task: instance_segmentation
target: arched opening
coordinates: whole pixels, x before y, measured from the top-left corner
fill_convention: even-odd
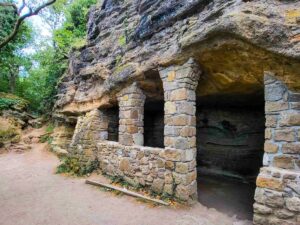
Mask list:
[[[230,216],[236,215],[242,219],[252,219],[255,187],[256,189],[255,181],[262,163],[264,139],[264,126],[265,122],[264,115],[264,99],[262,94],[252,94],[254,95],[243,96],[239,98],[239,96],[228,97],[220,102],[220,98],[208,97],[199,97],[197,101],[197,158],[198,184],[199,192],[198,197],[200,202],[208,207],[212,207],[229,214]]]
[[[156,147],[163,148],[164,146],[164,102],[163,85],[158,71],[152,70],[146,73],[143,81],[139,82],[139,85],[143,91],[146,96],[146,99],[144,109],[144,146],[152,147]]]
[[[252,220],[253,214],[254,195],[256,186],[255,181],[261,167],[262,167],[263,155],[265,126],[263,72],[257,73],[256,68],[252,65],[247,65],[247,61],[231,61],[230,57],[238,52],[224,50],[224,53],[227,57],[215,53],[213,62],[199,61],[204,69],[204,73],[200,79],[197,90],[197,110],[196,114],[197,122],[197,163],[198,185],[198,199],[200,203],[210,208],[214,208],[231,216],[235,215],[240,219],[245,219]]]

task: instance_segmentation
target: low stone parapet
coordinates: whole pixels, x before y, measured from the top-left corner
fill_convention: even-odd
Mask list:
[[[183,150],[168,148],[157,148],[138,146],[126,146],[116,142],[103,141],[97,143],[97,151],[100,168],[103,172],[110,176],[119,177],[134,186],[141,186],[149,189],[158,194],[162,194],[175,197],[182,201],[190,203],[195,202],[195,194],[197,190],[197,184],[196,180],[197,174],[195,168],[195,151]]]
[[[271,167],[266,167],[261,169],[261,171],[257,179],[257,188],[255,193],[255,197],[254,212],[255,212],[254,219],[254,224],[295,224],[293,225],[300,224],[300,171],[291,171],[283,169]]]

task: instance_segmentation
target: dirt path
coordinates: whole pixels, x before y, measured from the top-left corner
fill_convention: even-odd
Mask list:
[[[178,209],[163,207],[151,207],[150,205],[136,201],[134,198],[126,196],[116,196],[109,192],[104,192],[95,187],[84,184],[84,179],[77,179],[55,174],[55,168],[59,162],[56,156],[46,150],[46,145],[37,143],[32,145],[32,149],[28,152],[21,154],[13,153],[13,152],[0,155],[0,225],[221,225],[236,225],[251,224],[251,223],[234,219],[220,213],[213,209],[207,209],[199,204],[189,209]]]

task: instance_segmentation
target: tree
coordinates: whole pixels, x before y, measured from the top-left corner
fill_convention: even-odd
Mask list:
[[[19,30],[21,25],[26,18],[39,14],[41,10],[51,5],[57,1],[55,0],[50,0],[46,2],[35,8],[34,8],[28,4],[27,4],[26,0],[22,0],[22,4],[18,9],[17,5],[10,0],[9,0],[5,2],[0,2],[0,7],[3,8],[8,7],[12,9],[13,9],[16,19],[16,21],[11,32],[7,36],[2,39],[4,40],[0,40],[0,50],[4,47],[11,41],[15,38]],[[25,8],[29,11],[23,14]]]
[[[30,28],[28,24],[24,23],[20,26],[18,33],[13,40],[1,49],[0,54],[0,91],[15,93],[16,89],[16,85],[18,78],[19,70],[20,66],[28,65],[29,61],[28,57],[25,57],[21,50],[29,44],[31,40],[32,29]],[[7,36],[7,34],[11,32],[11,25],[16,19],[16,15],[13,8],[9,7],[0,8],[0,23],[2,28],[0,32],[0,39]]]

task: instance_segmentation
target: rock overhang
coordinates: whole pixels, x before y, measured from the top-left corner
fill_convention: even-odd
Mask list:
[[[88,45],[82,49],[70,59],[70,67],[65,80],[60,90],[61,94],[57,102],[57,111],[65,113],[79,113],[100,107],[108,107],[116,103],[115,95],[120,89],[133,81],[140,81],[145,86],[160,90],[153,71],[157,71],[159,67],[182,64],[192,57],[200,64],[205,74],[201,77],[197,91],[198,97],[228,95],[252,95],[263,90],[263,71],[272,71],[293,90],[300,90],[300,43],[297,39],[299,29],[300,3],[295,1],[223,1],[219,0],[211,1],[175,1],[153,1],[126,1],[122,3],[111,1],[105,1],[110,7],[94,7],[89,14],[88,34]],[[142,22],[151,15],[153,19],[153,24]],[[158,20],[159,16],[171,9],[163,20]],[[144,26],[149,30],[139,35],[137,33]]]

